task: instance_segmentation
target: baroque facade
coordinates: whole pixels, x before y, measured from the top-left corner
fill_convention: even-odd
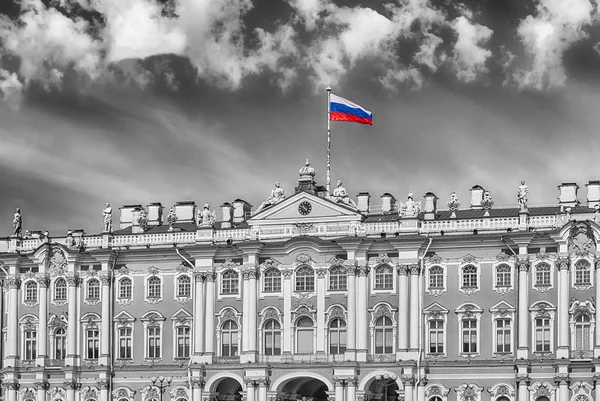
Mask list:
[[[561,184],[558,205],[541,207],[527,205],[528,190],[524,181],[518,191],[517,208],[494,208],[490,193],[479,186],[472,187],[470,204],[462,208],[454,192],[445,209],[439,209],[434,193],[426,193],[423,207],[410,196],[402,203],[386,192],[381,198],[382,206],[375,211],[366,192],[352,200],[340,182],[331,195],[315,182],[315,173],[308,161],[301,170],[295,193],[286,197],[279,184],[255,213],[243,199],[223,204],[219,218],[206,204],[200,211],[191,201],[177,203],[164,218],[160,204],[122,206],[118,226],[113,227],[111,206],[104,209],[104,233],[86,236],[80,229],[61,237],[23,230],[20,210],[15,215],[13,235],[0,241],[0,265],[3,277],[2,318],[2,396],[9,401],[163,400],[184,401],[326,401],[585,401],[600,400],[600,332],[594,325],[600,319],[597,247],[600,230],[600,181],[587,184],[587,203],[579,204],[576,184]]]

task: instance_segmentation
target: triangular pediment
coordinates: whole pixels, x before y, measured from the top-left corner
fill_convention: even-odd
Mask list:
[[[514,311],[515,309],[515,307],[503,300],[502,300],[490,308],[491,311],[505,310]]]
[[[300,192],[273,206],[258,213],[247,221],[250,226],[268,224],[282,224],[298,222],[308,222],[345,221],[361,221],[363,217],[361,213],[347,206],[304,192]]]
[[[448,309],[447,309],[440,304],[436,302],[435,302],[424,309],[424,312],[443,312],[447,313],[448,311]]]

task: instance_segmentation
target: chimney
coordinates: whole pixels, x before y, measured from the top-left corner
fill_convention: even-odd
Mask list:
[[[195,211],[196,213],[196,206],[194,201],[187,200],[189,201],[176,202],[174,206],[175,210],[175,214],[177,217],[177,223],[196,223]]]
[[[482,202],[485,189],[479,185],[475,185],[470,189],[471,195],[471,208],[474,209],[481,209],[482,207]]]
[[[148,226],[158,226],[162,225],[163,209],[163,205],[159,202],[153,202],[155,203],[150,203],[147,207],[148,212],[147,213],[148,222]]]
[[[133,225],[134,211],[137,209],[141,208],[141,205],[125,205],[120,208],[121,213],[120,218],[120,224],[119,228],[122,229],[129,227]]]
[[[221,204],[222,216],[222,221],[221,228],[231,228],[231,223],[232,219],[231,210],[232,207],[231,204],[226,202],[222,206]]]
[[[559,192],[559,204],[561,207],[574,207],[578,205],[577,194],[579,187],[576,183],[563,183],[558,186]]]
[[[369,213],[370,209],[370,194],[367,192],[362,192],[357,195],[357,207],[359,211]]]
[[[588,181],[590,182],[586,185],[587,189],[587,206],[590,208],[594,208],[598,205],[600,205],[600,181]]]
[[[425,195],[424,215],[424,219],[427,220],[434,220],[437,210],[437,202],[438,198],[435,194],[431,192],[427,192]]]
[[[384,193],[381,197],[382,202],[382,206],[381,209],[383,213],[388,213],[392,212],[393,207],[396,202],[396,200],[393,195],[392,195],[388,193]]]
[[[246,216],[250,214],[252,206],[247,202],[241,199],[236,199],[233,203],[234,207],[233,222],[234,224],[238,224],[246,220]]]

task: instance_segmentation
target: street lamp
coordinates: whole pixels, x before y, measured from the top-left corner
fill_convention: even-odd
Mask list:
[[[163,395],[168,387],[170,387],[172,380],[171,376],[166,378],[162,376],[157,377],[151,377],[152,385],[155,387],[159,390],[160,396],[160,401],[163,401]],[[159,384],[156,383],[158,382]]]
[[[394,374],[390,375],[386,373],[386,374],[381,375],[377,375],[375,376],[375,380],[381,383],[382,383],[384,391],[384,401],[388,401],[388,388],[394,384],[397,379],[397,375]]]

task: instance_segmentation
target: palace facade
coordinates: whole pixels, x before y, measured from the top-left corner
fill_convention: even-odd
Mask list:
[[[541,207],[527,205],[527,186],[522,182],[514,208],[496,208],[490,194],[478,185],[470,189],[470,200],[462,209],[455,193],[442,210],[434,193],[425,194],[422,207],[410,197],[402,203],[386,192],[377,209],[366,192],[351,200],[340,182],[331,195],[315,182],[315,173],[308,163],[301,170],[295,193],[285,196],[279,185],[256,213],[244,199],[222,204],[219,217],[190,201],[177,203],[164,217],[161,204],[122,206],[117,225],[112,226],[112,208],[105,208],[105,232],[90,236],[77,229],[62,237],[22,230],[20,215],[15,217],[15,234],[0,241],[0,264],[5,297],[1,297],[2,353],[2,396],[9,401],[127,401],[290,401],[585,401],[600,400],[600,332],[594,325],[600,319],[597,244],[600,233],[600,182],[587,183],[586,203],[577,201],[577,184],[560,184],[557,205]]]

